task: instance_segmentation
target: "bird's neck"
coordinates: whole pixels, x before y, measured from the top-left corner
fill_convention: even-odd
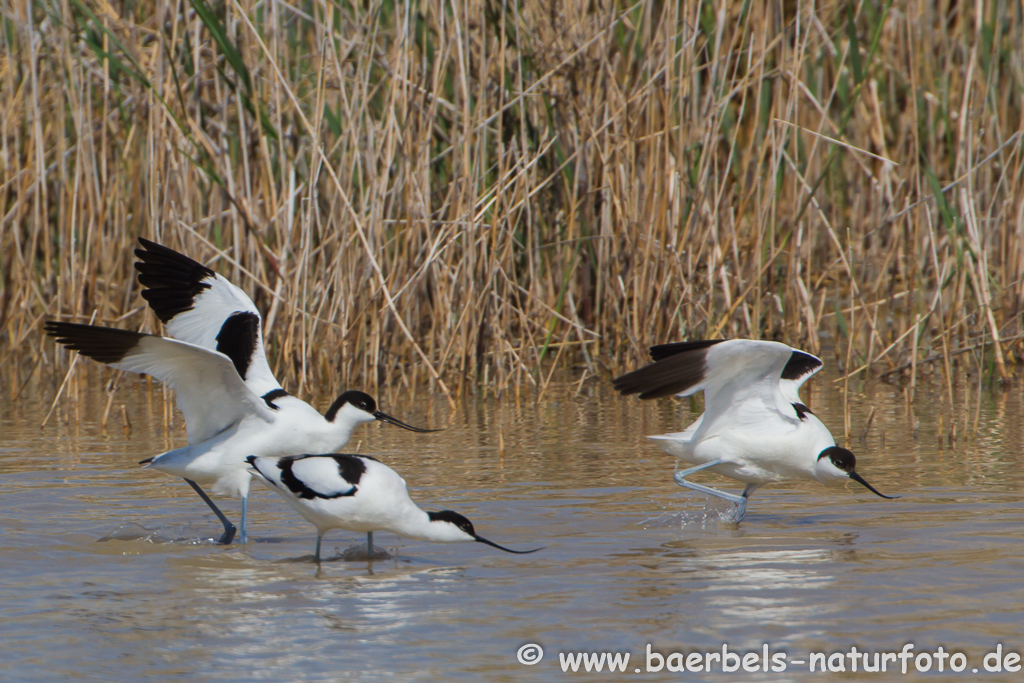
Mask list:
[[[411,539],[435,542],[456,542],[473,540],[450,523],[430,520],[429,514],[416,506],[415,510],[403,515],[398,526],[394,531],[400,535]]]
[[[346,445],[351,438],[356,428],[359,424],[339,417],[337,420],[328,422],[327,432],[328,434],[327,440],[329,441],[328,450],[339,450]]]

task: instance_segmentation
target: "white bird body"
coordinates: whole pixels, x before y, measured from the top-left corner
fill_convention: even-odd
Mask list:
[[[250,456],[247,460],[252,467],[251,472],[277,493],[318,530],[315,559],[319,560],[322,535],[332,529],[368,533],[368,547],[372,558],[372,532],[387,531],[410,539],[437,542],[481,542],[509,552],[521,553],[496,544],[477,535],[469,519],[451,511],[428,512],[421,509],[410,498],[405,480],[388,466],[369,456],[345,454],[326,454],[322,455],[304,455],[276,458]]]
[[[786,403],[788,410],[749,402],[740,406],[729,419],[723,418],[705,423],[706,412],[683,432],[649,436],[662,450],[689,465],[702,465],[718,459],[722,463],[707,469],[748,484],[761,484],[797,479],[814,479],[826,484],[816,466],[818,454],[835,443],[830,431],[815,415],[803,408],[804,418],[797,417],[791,403]]]
[[[184,478],[208,504],[226,528],[219,542],[230,543],[236,530],[201,488],[208,487],[217,495],[242,498],[242,541],[246,539],[246,504],[250,483],[246,456],[279,456],[338,450],[346,445],[358,425],[378,419],[417,432],[435,431],[412,427],[376,409],[376,402],[363,392],[351,391],[341,394],[324,414],[284,390],[274,376],[265,356],[259,311],[243,291],[208,268],[167,248],[140,238],[144,249],[137,249],[139,280],[146,288],[142,294],[176,339],[92,325],[46,322],[46,331],[61,343],[93,359],[119,369],[152,376],[175,391],[178,406],[184,415],[189,445],[142,461],[150,468]]]
[[[358,411],[371,419],[360,420],[358,414],[336,422],[329,422],[317,411],[300,399],[290,396],[273,400],[280,412],[271,416],[269,422],[262,414],[250,414],[205,441],[169,451],[154,457],[146,466],[168,474],[192,480],[220,496],[240,498],[248,496],[251,479],[245,460],[246,455],[275,457],[298,454],[306,450],[329,451],[340,449],[348,443],[358,423],[374,419],[363,411]]]
[[[766,483],[808,478],[824,483],[854,479],[876,493],[854,470],[855,458],[848,450],[838,448],[828,428],[800,401],[799,386],[822,367],[820,359],[777,342],[750,340],[688,342],[652,347],[653,364],[615,379],[615,385],[623,394],[638,393],[643,399],[669,395],[688,396],[703,390],[706,411],[684,431],[650,437],[660,448],[691,467],[675,476],[678,483],[705,492],[716,491],[684,480],[688,474],[705,469],[748,484],[738,504],[737,522],[742,516],[748,495]],[[714,492],[730,500],[740,497]]]
[[[361,463],[365,470],[352,482],[342,477],[338,459],[328,456],[292,459],[290,473],[309,490],[321,494],[303,498],[300,493],[288,487],[282,479],[283,470],[276,459],[257,458],[252,469],[303,517],[323,533],[334,528],[357,532],[386,531],[417,540],[439,540],[431,532],[428,515],[413,502],[409,495],[405,480],[389,467],[374,459],[364,456],[350,456],[346,459],[352,463]],[[447,540],[456,541],[468,540],[461,534]]]
[[[771,435],[737,431],[715,435],[695,430],[689,434],[685,432],[648,436],[663,450],[689,465],[701,465],[718,460],[720,464],[707,468],[712,471],[748,484],[762,484],[798,479],[811,479],[820,480],[815,467],[816,460],[806,457],[811,450],[806,446],[812,430],[821,432],[821,441],[814,455],[835,443],[826,427],[815,419],[816,424],[784,433]]]

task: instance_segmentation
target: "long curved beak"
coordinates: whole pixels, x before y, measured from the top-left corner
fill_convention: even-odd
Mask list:
[[[528,554],[536,552],[543,549],[543,547],[537,548],[530,550],[514,550],[500,545],[478,535],[474,535],[474,539],[478,542],[486,544],[509,553],[520,554]]]
[[[851,471],[848,476],[851,479],[859,483],[878,496],[887,499],[896,499],[901,496],[888,496],[883,494],[878,491],[859,475],[855,471]]]
[[[440,429],[427,429],[415,427],[405,423],[379,410],[374,413],[374,417],[378,420],[387,423],[392,424],[413,432],[422,433],[444,431]]]

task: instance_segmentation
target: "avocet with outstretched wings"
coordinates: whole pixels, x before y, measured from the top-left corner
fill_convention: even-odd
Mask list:
[[[821,368],[822,362],[816,357],[778,342],[749,340],[704,340],[654,346],[650,349],[654,363],[614,379],[614,387],[623,394],[639,394],[642,400],[672,395],[689,396],[703,390],[705,399],[705,412],[683,432],[652,436],[662,449],[692,467],[675,473],[675,481],[682,486],[735,503],[734,522],[743,519],[749,494],[766,483],[797,479],[813,479],[823,483],[853,480],[886,499],[855,471],[856,457],[847,449],[838,447],[827,427],[803,404],[798,394],[801,385]],[[730,494],[686,480],[687,476],[706,469],[747,484],[741,495]]]
[[[340,395],[323,415],[307,403],[287,393],[273,375],[264,352],[259,313],[247,295],[214,271],[168,248],[140,239],[145,249],[137,249],[139,280],[148,288],[142,292],[175,339],[104,327],[49,321],[44,327],[57,341],[93,359],[120,369],[150,375],[176,390],[177,404],[185,416],[189,445],[142,461],[150,467],[185,479],[221,521],[225,530],[218,543],[231,543],[236,529],[202,489],[210,486],[213,494],[242,498],[241,541],[246,542],[247,500],[251,478],[245,460],[248,455],[275,456],[338,450],[347,443],[358,424],[379,420],[416,432],[436,431],[413,427],[377,409],[374,399],[361,391],[348,391]]]

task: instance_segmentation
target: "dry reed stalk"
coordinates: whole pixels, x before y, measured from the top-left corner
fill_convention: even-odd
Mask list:
[[[650,343],[712,335],[773,338],[847,358],[843,372],[909,368],[915,382],[920,363],[939,354],[952,406],[954,349],[989,348],[995,363],[974,360],[1003,380],[1015,373],[1024,297],[1024,23],[1018,2],[996,0],[970,8],[948,2],[736,3],[715,0],[561,3],[550,0],[375,0],[365,3],[145,0],[140,3],[40,0],[0,5],[0,360],[13,374],[7,394],[14,395],[55,358],[38,336],[41,319],[59,316],[155,330],[133,287],[131,244],[141,234],[206,261],[245,288],[265,313],[272,364],[286,385],[307,393],[357,385],[383,392],[424,383],[449,396],[530,386],[543,395],[561,368],[620,369],[638,363]]]

